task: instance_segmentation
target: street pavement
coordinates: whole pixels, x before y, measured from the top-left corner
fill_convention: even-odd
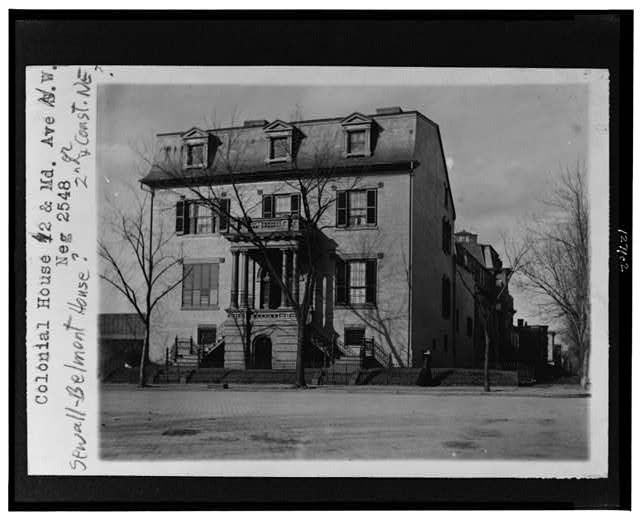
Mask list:
[[[227,390],[220,385],[175,385],[141,389],[131,385],[102,385],[101,390],[101,457],[111,460],[243,459],[490,459],[583,460],[588,458],[588,421],[589,397],[577,386],[544,386],[513,388],[494,388],[487,394],[477,387],[455,387],[329,386],[299,390],[284,386],[231,385]]]

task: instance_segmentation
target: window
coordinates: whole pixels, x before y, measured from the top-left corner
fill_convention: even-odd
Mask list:
[[[176,208],[176,234],[210,234],[216,232],[216,217],[218,217],[218,232],[226,232],[229,228],[230,199],[219,199],[217,202],[219,210],[215,212],[213,206],[217,203],[211,202],[182,200],[177,203]]]
[[[214,307],[218,305],[218,289],[219,267],[219,263],[204,263],[200,264],[183,264],[183,273],[182,308],[203,308]]]
[[[449,279],[446,275],[442,277],[442,314],[443,318],[447,319],[450,317],[451,297],[450,290],[451,292],[451,284]]]
[[[204,155],[204,144],[194,144],[192,145],[187,145],[187,166],[202,166],[205,164]]]
[[[442,247],[443,251],[447,254],[451,254],[452,232],[451,225],[447,219],[443,217],[442,222]]]
[[[347,155],[365,155],[366,149],[366,130],[354,130],[348,132],[347,139]]]
[[[270,137],[269,156],[269,160],[287,159],[289,156],[289,137]]]
[[[350,346],[360,346],[364,344],[365,334],[365,327],[350,327],[344,329],[344,341],[345,345]]]
[[[336,305],[375,305],[376,299],[377,260],[373,259],[342,261],[342,259],[336,259]]]
[[[455,328],[456,332],[459,332],[459,309],[456,309],[455,314]]]
[[[377,226],[377,189],[368,189],[366,190],[358,190],[340,191],[337,193],[336,208],[336,225],[340,227],[352,227]]]
[[[473,322],[471,317],[467,317],[466,328],[467,329],[466,332],[468,337],[471,337],[473,333]]]
[[[444,186],[444,205],[445,209],[448,209],[449,203],[448,205],[449,199],[449,190],[446,184]]]
[[[299,215],[300,209],[300,196],[297,194],[275,195],[267,195],[263,196],[262,207],[262,217],[265,218],[279,217],[291,215]]]

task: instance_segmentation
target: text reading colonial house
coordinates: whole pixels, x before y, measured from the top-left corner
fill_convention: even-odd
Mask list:
[[[175,344],[188,344],[190,354],[205,345],[197,355],[213,356],[215,365],[233,368],[289,368],[295,364],[299,322],[291,304],[306,287],[313,287],[309,314],[304,317],[305,363],[314,367],[342,357],[366,355],[373,364],[401,366],[421,366],[423,351],[431,348],[435,365],[452,366],[457,329],[454,325],[454,256],[453,235],[455,212],[438,126],[420,113],[391,107],[369,115],[356,113],[343,117],[290,122],[255,120],[233,127],[158,134],[155,163],[142,182],[156,193],[154,219],[175,228],[175,235],[167,246],[185,259],[176,277],[183,277],[182,285],[164,301],[152,330],[151,357],[160,360]],[[317,252],[320,243],[321,254],[310,254],[312,244]],[[309,223],[310,213],[319,218]],[[314,284],[305,283],[313,275]],[[305,182],[313,176],[315,184]]]

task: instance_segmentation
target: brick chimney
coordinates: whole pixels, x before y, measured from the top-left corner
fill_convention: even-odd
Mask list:
[[[376,114],[379,115],[388,115],[401,114],[403,111],[401,107],[397,106],[393,107],[387,107],[377,108],[376,110]]]

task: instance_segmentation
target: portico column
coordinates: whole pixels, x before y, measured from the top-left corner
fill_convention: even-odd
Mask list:
[[[284,287],[288,287],[287,280],[287,250],[282,248],[282,266],[281,277]],[[280,308],[288,306],[288,303],[284,288],[281,292]]]
[[[248,258],[249,264],[249,282],[248,299],[250,308],[255,308],[255,289],[256,285],[255,280],[255,260],[251,257]]]
[[[241,275],[240,298],[240,304],[241,308],[247,308],[248,304],[248,256],[246,251],[242,251],[240,255],[240,271]]]
[[[238,263],[239,251],[232,251],[232,270],[231,293],[231,300],[230,307],[237,310],[238,304]]]
[[[292,290],[293,296],[296,302],[299,302],[299,287],[298,272],[298,268],[297,249],[293,249],[292,254]]]

